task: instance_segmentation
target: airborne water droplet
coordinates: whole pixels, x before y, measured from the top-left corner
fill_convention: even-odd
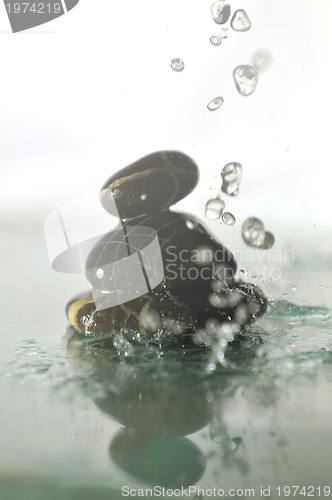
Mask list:
[[[104,275],[104,270],[102,269],[97,269],[96,273],[96,277],[99,279],[103,279]]]
[[[271,232],[267,231],[266,230],[264,240],[260,247],[260,248],[264,249],[268,249],[272,247],[274,244],[275,240],[274,236]]]
[[[251,59],[253,67],[259,72],[266,69],[271,63],[272,61],[272,56],[270,52],[265,49],[258,49],[253,55]]]
[[[193,230],[195,227],[195,222],[190,219],[187,219],[185,223],[188,229]]]
[[[205,212],[205,216],[209,219],[214,220],[219,219],[225,206],[225,205],[224,201],[219,198],[213,198],[215,199],[211,199],[207,202]]]
[[[245,10],[241,9],[238,9],[234,14],[231,21],[231,26],[233,30],[240,32],[244,32],[248,31],[251,27],[251,23],[249,18]]]
[[[171,67],[174,71],[179,72],[183,71],[183,70],[185,66],[183,61],[179,58],[175,58],[171,60]]]
[[[252,217],[245,220],[242,227],[242,235],[244,240],[249,246],[256,247],[261,247],[264,241],[265,236],[265,232],[264,225],[260,220],[254,217]]]
[[[222,216],[222,221],[227,225],[234,225],[235,221],[235,219],[234,215],[229,212],[224,212]]]
[[[265,231],[264,224],[258,218],[252,217],[244,221],[242,229],[242,235],[245,242],[250,246],[263,249],[267,249],[271,248],[274,244],[275,240],[274,236],[270,231]]]
[[[214,20],[217,24],[222,24],[226,23],[230,16],[231,11],[230,6],[229,4],[224,1],[226,0],[219,0],[213,4],[211,8],[212,15]]]
[[[219,46],[220,45],[222,41],[220,36],[211,36],[210,40],[211,44],[215,46]]]
[[[146,311],[142,311],[140,319],[140,326],[150,333],[154,333],[158,331],[161,327],[161,319],[160,315],[158,311],[154,309],[151,309]]]
[[[256,88],[258,79],[257,73],[254,67],[250,65],[238,65],[234,70],[233,74],[236,86],[240,94],[244,96],[248,96],[253,93]]]
[[[216,97],[216,98],[209,102],[207,106],[208,110],[213,111],[214,111],[220,108],[224,102],[224,99],[221,97]]]
[[[242,165],[236,162],[232,162],[225,165],[221,173],[221,176],[223,180],[222,187],[221,186],[222,191],[231,196],[235,196],[239,193],[239,189],[242,178]]]

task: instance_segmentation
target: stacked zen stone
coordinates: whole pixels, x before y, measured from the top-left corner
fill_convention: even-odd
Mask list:
[[[89,336],[136,332],[143,334],[162,333],[185,334],[205,327],[210,320],[220,323],[230,322],[238,326],[238,331],[266,311],[267,301],[257,286],[235,281],[236,263],[231,253],[211,236],[200,221],[190,215],[169,211],[170,207],[188,195],[198,183],[199,175],[197,166],[193,160],[180,152],[163,151],[151,154],[123,169],[109,179],[101,189],[101,203],[107,211],[121,218],[118,228],[102,237],[92,250],[86,262],[86,273],[93,292],[73,299],[67,306],[67,314],[69,321],[80,333]],[[159,243],[145,259],[144,275],[147,279],[158,269],[160,280],[157,276],[145,294],[128,272],[125,278],[127,298],[122,301],[123,270],[127,266],[117,267],[109,264],[124,261],[135,253],[132,247],[138,248],[144,260],[144,245],[152,242],[155,233]],[[110,306],[106,308],[96,297],[107,299],[116,296],[117,300],[109,302]],[[160,260],[164,271],[160,277]]]

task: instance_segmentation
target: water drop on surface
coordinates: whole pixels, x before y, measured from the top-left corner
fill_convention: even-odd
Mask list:
[[[195,224],[192,220],[188,219],[187,219],[185,223],[188,229],[193,230],[195,228]]]
[[[221,97],[217,97],[208,103],[207,107],[209,111],[214,111],[220,108],[224,102],[224,99]]]
[[[233,74],[236,86],[240,94],[244,96],[248,96],[252,94],[256,88],[258,79],[257,73],[254,67],[250,65],[238,65],[234,70]]]
[[[212,45],[217,46],[221,45],[222,40],[220,36],[211,36],[210,41]]]
[[[224,212],[222,216],[222,221],[227,225],[234,225],[235,221],[235,217],[229,212]]]
[[[221,189],[224,192],[229,195],[234,196],[238,195],[239,191],[240,184],[242,179],[242,165],[236,162],[232,162],[225,165],[221,173],[221,178],[222,176],[223,181]]]
[[[146,194],[142,194],[140,197],[141,200],[143,201],[147,199],[147,195]]]
[[[177,58],[175,58],[171,60],[171,67],[174,71],[179,72],[183,71],[184,67],[185,67],[184,63],[181,59]]]
[[[251,27],[251,23],[249,18],[245,10],[241,9],[238,9],[234,14],[231,21],[231,26],[233,30],[240,32],[244,32],[248,31]]]
[[[231,11],[230,7],[231,6],[224,1],[226,0],[219,0],[213,4],[211,8],[212,15],[214,20],[217,24],[222,24],[226,23],[230,16]]]
[[[213,198],[215,199],[211,199],[207,202],[205,212],[205,216],[209,219],[214,220],[219,219],[225,206],[225,205],[224,201],[219,198]]]
[[[297,287],[299,286],[293,285],[291,283],[290,288],[293,289],[291,290],[295,292],[298,291],[299,288]]]
[[[99,279],[103,279],[104,275],[104,273],[103,269],[98,269],[96,272],[96,277]]]

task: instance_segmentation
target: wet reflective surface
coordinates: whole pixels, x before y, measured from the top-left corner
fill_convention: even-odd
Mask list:
[[[3,294],[4,312],[1,322],[3,352],[0,392],[3,403],[0,414],[1,430],[0,473],[0,499],[32,499],[121,498],[122,487],[141,488],[155,487],[176,488],[254,488],[259,499],[259,488],[271,486],[271,498],[278,498],[276,487],[294,484],[324,486],[330,483],[332,428],[330,413],[332,401],[332,315],[329,309],[294,306],[282,301],[276,302],[264,317],[229,344],[226,353],[226,362],[210,375],[206,371],[209,349],[185,341],[169,338],[146,347],[138,345],[130,359],[120,358],[106,339],[83,339],[64,327],[63,303],[69,289],[63,290],[63,276],[50,273],[41,242],[42,230],[22,228],[14,234],[11,227],[11,236],[3,245],[4,255],[14,263],[19,251],[18,240],[32,241],[31,252],[4,276],[3,287],[22,272],[31,284],[29,297],[17,291]],[[10,313],[14,295],[19,301],[21,315]],[[49,295],[41,296],[40,291],[48,290],[51,282],[53,287]],[[195,490],[191,489],[191,498],[195,497]],[[77,282],[68,286],[77,289]]]

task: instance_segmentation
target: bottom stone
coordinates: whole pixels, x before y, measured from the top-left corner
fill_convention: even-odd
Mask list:
[[[120,332],[127,333],[133,332],[148,335],[158,332],[177,335],[192,333],[198,328],[206,328],[207,321],[211,319],[223,322],[231,321],[237,324],[239,331],[245,326],[251,323],[265,312],[267,305],[267,301],[261,290],[257,286],[238,282],[231,287],[218,290],[207,297],[181,297],[173,295],[168,292],[152,292],[126,303],[102,310],[98,310],[90,292],[74,298],[67,304],[66,311],[69,322],[78,332],[86,336],[112,336]]]

